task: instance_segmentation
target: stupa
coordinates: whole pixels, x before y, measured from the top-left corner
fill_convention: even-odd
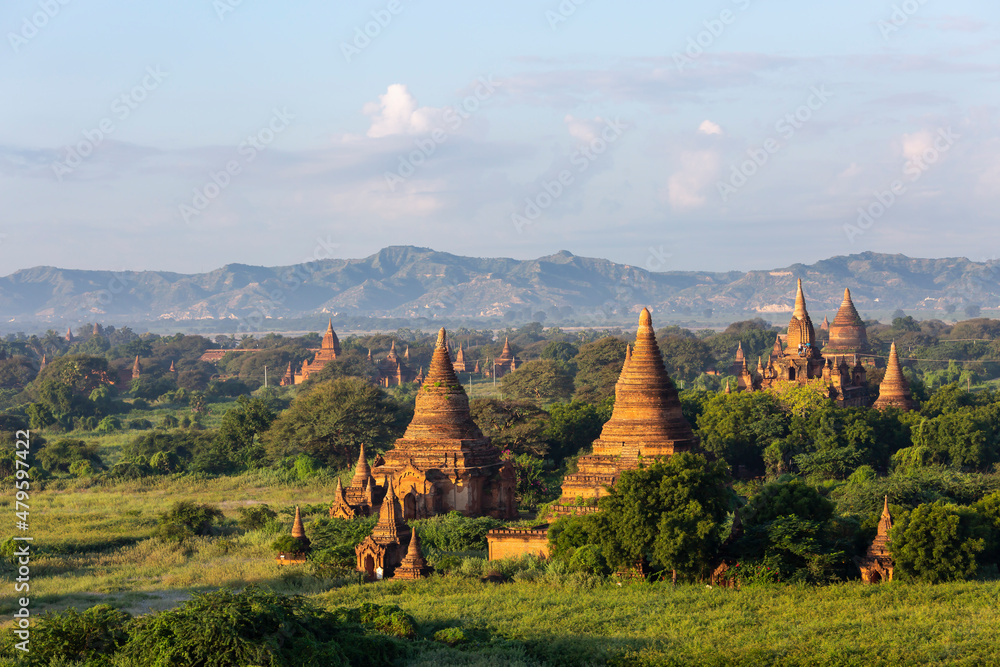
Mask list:
[[[426,517],[457,510],[468,516],[487,515],[503,519],[516,518],[515,478],[512,466],[500,459],[500,452],[482,432],[472,419],[466,392],[455,374],[447,348],[446,330],[440,329],[430,366],[416,397],[414,415],[405,433],[385,455],[385,461],[371,472],[382,484],[391,479],[402,499],[403,514],[406,519]]]
[[[651,459],[690,450],[698,441],[682,413],[677,391],[666,371],[653,329],[650,312],[645,308],[641,311],[634,347],[627,348],[626,358],[615,389],[615,403],[611,418],[604,426],[600,436],[593,444],[593,453],[578,459],[578,472],[565,476],[558,512],[588,511],[615,484],[622,471],[638,467],[640,458]],[[580,497],[590,505],[584,509],[577,503]]]
[[[883,409],[891,406],[904,411],[911,411],[917,406],[911,394],[909,385],[903,374],[896,349],[895,342],[891,344],[889,357],[885,374],[879,386],[879,395],[873,406],[878,409]]]

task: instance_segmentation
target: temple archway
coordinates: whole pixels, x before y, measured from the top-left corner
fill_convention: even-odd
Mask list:
[[[403,520],[412,520],[417,518],[416,501],[416,493],[412,491],[406,494],[403,499]]]
[[[370,555],[366,555],[364,559],[364,567],[365,575],[366,579],[373,580],[375,579],[375,563],[374,558]]]

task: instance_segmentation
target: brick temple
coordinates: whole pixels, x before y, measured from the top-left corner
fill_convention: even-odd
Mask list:
[[[847,290],[838,315],[830,326],[830,335],[832,346],[821,351],[812,321],[808,313],[801,279],[798,279],[794,310],[789,323],[784,343],[777,337],[766,364],[759,358],[755,370],[751,369],[745,358],[741,359],[737,374],[737,391],[758,391],[768,389],[779,392],[798,387],[809,387],[832,399],[840,406],[866,407],[871,404],[867,383],[867,368],[860,362],[859,351],[867,348],[867,335]],[[838,355],[837,350],[851,351]],[[740,347],[736,355],[742,356]]]
[[[627,347],[625,362],[615,388],[615,402],[611,418],[604,426],[600,436],[593,444],[593,453],[578,459],[578,472],[565,477],[560,501],[561,511],[576,511],[578,499],[582,498],[590,504],[607,493],[606,487],[614,486],[622,470],[638,468],[640,457],[647,459],[670,456],[676,452],[689,450],[698,442],[689,424],[683,417],[677,391],[666,371],[653,329],[650,312],[644,308],[641,313],[634,346]]]
[[[884,409],[891,406],[904,411],[911,411],[917,406],[912,396],[909,385],[903,374],[896,349],[895,342],[891,344],[890,352],[885,374],[879,386],[879,394],[874,404],[875,409]]]
[[[405,433],[372,471],[373,476],[384,483],[391,478],[401,499],[404,519],[422,518],[457,510],[467,516],[491,516],[503,519],[516,518],[515,478],[512,466],[500,459],[500,452],[482,432],[472,419],[466,392],[455,374],[447,347],[446,331],[440,329],[430,367],[417,394],[414,415]]]

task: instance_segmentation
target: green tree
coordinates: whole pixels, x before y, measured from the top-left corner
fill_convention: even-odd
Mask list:
[[[568,400],[574,391],[573,377],[554,361],[543,359],[526,362],[519,366],[515,372],[504,376],[501,383],[503,393],[511,398],[532,400],[542,404],[558,400]]]
[[[600,435],[603,425],[607,419],[591,404],[577,401],[566,403],[554,403],[548,406],[549,420],[542,435],[549,443],[549,455],[557,464],[567,456],[571,456],[590,446]]]
[[[910,512],[898,517],[890,535],[890,548],[897,570],[904,575],[932,583],[963,580],[973,576],[977,570],[977,555],[985,549],[985,542],[982,525],[973,509],[939,501],[920,505]]]
[[[659,569],[674,569],[694,575],[705,574],[721,541],[720,531],[730,504],[730,493],[726,486],[730,476],[724,462],[708,462],[702,455],[681,452],[664,461],[657,461],[647,468],[624,471],[610,494],[598,501],[602,511],[598,518],[600,546],[605,557],[613,567],[631,567],[644,560]]]
[[[473,419],[486,436],[490,437],[494,445],[503,451],[508,451],[515,455],[527,453],[539,457],[547,456],[549,443],[544,433],[549,419],[549,414],[529,401],[502,401],[495,399],[475,399],[470,402],[470,411]]]
[[[262,464],[265,452],[259,441],[259,435],[266,432],[276,417],[268,402],[264,399],[241,396],[237,400],[236,405],[225,413],[218,431],[213,448],[213,458],[220,462],[227,462],[226,468],[241,467],[254,467]]]
[[[338,468],[354,463],[362,444],[375,449],[387,449],[405,428],[405,414],[401,414],[398,406],[385,392],[363,380],[355,378],[340,378],[332,381],[316,383],[295,398],[288,409],[279,415],[262,438],[271,460],[306,453],[330,467]]]
[[[848,560],[833,528],[834,505],[810,486],[797,479],[769,483],[751,498],[742,512],[744,533],[735,546],[735,550],[745,560],[764,563],[778,570],[783,579],[818,582],[827,580],[846,570]]]
[[[790,417],[781,407],[774,395],[768,392],[739,392],[731,394],[717,394],[705,401],[702,413],[697,417],[698,434],[704,449],[725,460],[735,468],[743,464],[752,470],[761,470],[764,466],[764,452],[772,443],[787,436],[789,432]]]
[[[598,403],[606,398],[614,396],[614,388],[623,367],[626,349],[626,343],[616,338],[606,337],[582,346],[574,360],[578,369],[575,381],[575,390],[574,399],[591,403]]]

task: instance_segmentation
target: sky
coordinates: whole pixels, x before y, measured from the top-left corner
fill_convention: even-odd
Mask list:
[[[352,2],[225,0],[131,3],[91,0],[8,0],[0,6],[0,256],[3,274],[39,265],[86,269],[204,272],[231,263],[277,266],[317,259],[365,257],[388,245],[415,245],[462,255],[534,258],[564,250],[659,271],[768,269],[867,251],[930,257],[996,258],[1000,179],[1000,4],[985,0],[844,0],[836,3],[748,0],[683,2],[387,0]]]

